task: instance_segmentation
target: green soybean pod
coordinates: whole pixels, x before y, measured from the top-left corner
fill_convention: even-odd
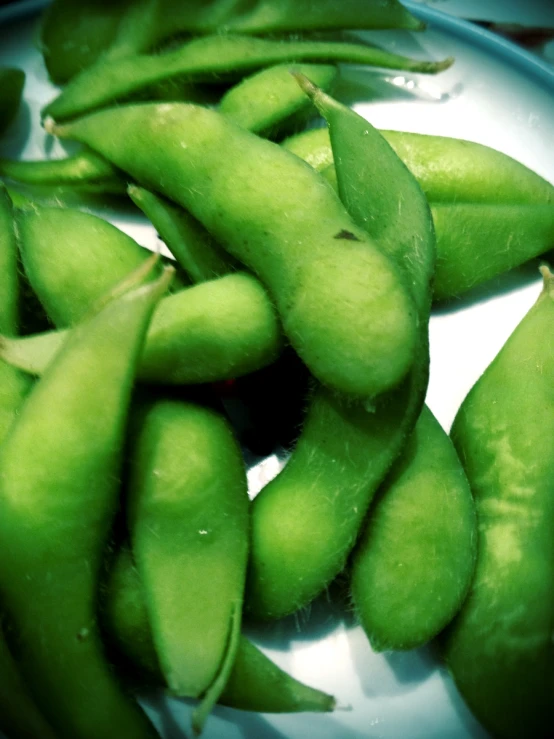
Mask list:
[[[268,67],[244,80],[230,89],[222,98],[218,110],[228,116],[238,124],[254,132],[269,138],[276,138],[283,129],[303,124],[313,108],[309,101],[300,89],[290,73],[291,67],[290,63]],[[323,90],[330,91],[337,77],[338,71],[334,65],[294,65],[293,69],[305,75]]]
[[[10,739],[56,739],[53,730],[39,712],[29,693],[16,664],[6,643],[1,622],[0,624],[0,732]]]
[[[454,617],[467,593],[474,570],[477,538],[474,503],[467,479],[451,442],[428,408],[424,407],[407,445],[381,488],[368,517],[367,524],[354,552],[351,571],[352,594],[357,614],[374,650],[411,649],[421,646],[436,636]]]
[[[156,733],[146,718],[123,692],[105,657],[96,619],[96,596],[104,552],[118,503],[119,479],[126,415],[137,360],[150,316],[170,276],[170,271],[155,282],[132,289],[132,277],[125,284],[130,290],[104,305],[77,328],[44,377],[35,386],[0,450],[2,477],[0,483],[0,538],[3,543],[3,555],[0,561],[0,593],[14,631],[13,650],[23,676],[37,704],[58,735],[70,739],[100,737],[154,737]],[[138,270],[136,279],[144,280],[144,270]]]
[[[2,134],[15,117],[20,105],[23,89],[25,82],[25,74],[21,69],[8,67],[0,67],[0,134]]]
[[[148,218],[179,264],[194,284],[225,275],[235,270],[237,266],[236,261],[218,245],[202,225],[190,213],[157,194],[135,185],[129,185],[128,190],[129,196]]]
[[[461,693],[476,716],[495,737],[549,737],[554,720],[554,644],[551,637],[554,614],[554,352],[551,338],[554,319],[554,276],[543,266],[544,287],[542,293],[462,403],[450,433],[469,480],[476,501],[479,543],[475,576],[467,599],[443,641],[446,662]]]
[[[383,130],[382,134],[418,181],[430,202],[437,204],[479,203],[525,205],[552,205],[554,201],[554,186],[529,168],[511,157],[490,147],[470,141],[455,138],[397,131]],[[333,164],[332,150],[328,130],[319,128],[299,133],[288,138],[282,145],[320,171]]]
[[[12,202],[4,187],[0,183],[0,332],[5,335],[14,337],[17,333],[19,326],[19,306],[20,300],[19,271]],[[31,379],[20,371],[0,360],[0,444],[1,444],[21,405],[30,388]]]
[[[434,236],[428,207],[423,194],[411,175],[373,127],[358,115],[306,84],[328,121],[340,153],[336,159],[340,161],[352,217],[360,219],[392,259],[414,265],[413,274],[406,272],[404,277],[413,295],[418,315],[418,344],[414,367],[400,387],[380,395],[373,409],[332,396],[321,389],[317,390],[310,402],[302,432],[284,470],[262,490],[252,504],[252,550],[247,592],[247,608],[257,618],[278,618],[306,604],[319,593],[342,568],[358,536],[371,500],[403,445],[407,435],[415,423],[425,395],[428,369],[426,331],[430,301],[430,280],[434,264]],[[398,198],[406,205],[399,215]],[[379,214],[373,219],[366,217],[375,209]],[[384,208],[383,222],[379,213],[378,207]]]
[[[435,203],[431,206],[437,237],[437,266],[434,284],[434,300],[441,300],[457,296],[546,252],[554,246],[554,203],[541,205],[516,204],[460,203]]]
[[[252,503],[252,543],[244,608],[250,617],[259,620],[277,619],[290,614],[311,602],[344,567],[357,538],[372,497],[401,449],[404,436],[398,432],[411,391],[406,380],[397,391],[381,395],[370,410],[320,386],[309,399],[307,412],[300,435],[284,469],[262,489]]]
[[[439,199],[430,204],[436,238],[436,269],[433,280],[433,299],[437,301],[459,296],[471,289],[549,250],[554,244],[554,206],[551,201],[554,188],[543,179],[514,160],[486,147],[452,139],[384,131],[384,135],[399,155],[409,154],[404,160],[413,172],[420,175],[419,181],[429,197],[431,192]],[[332,151],[328,132],[322,128],[290,138],[284,146],[320,170],[334,188],[338,189],[337,174],[332,159]],[[480,192],[470,166],[472,162],[482,176]],[[428,153],[436,150],[442,153],[442,159],[432,162]],[[515,177],[521,171],[521,187],[516,179],[504,179],[504,173],[511,173]],[[452,173],[443,168],[442,161],[452,165]],[[439,138],[439,145],[434,145],[434,138]],[[464,202],[473,196],[475,202]]]
[[[83,0],[77,4],[72,0],[55,0],[47,8],[42,18],[40,32],[40,48],[50,77],[55,84],[63,84],[83,69],[91,65],[113,41],[122,15],[130,0],[119,1],[115,3],[110,0]]]
[[[191,81],[220,80],[223,74],[235,78],[272,64],[287,62],[352,63],[407,70],[424,73],[437,73],[449,67],[453,60],[449,58],[438,62],[413,60],[362,43],[301,40],[278,40],[226,34],[218,34],[192,40],[179,48],[160,55],[130,55],[117,59],[117,65],[108,57],[77,76],[64,88],[63,92],[42,110],[43,117],[60,121],[75,117],[124,99],[154,84],[176,78],[183,78]]]
[[[272,304],[258,280],[246,273],[240,272],[206,282],[168,296],[159,303],[148,331],[146,342],[139,364],[138,377],[144,383],[180,385],[212,382],[228,379],[251,372],[272,363],[279,356],[283,343],[282,333]],[[70,333],[66,330],[57,330],[20,338],[0,337],[0,357],[14,366],[35,375],[42,375]]]
[[[2,281],[2,288],[0,292],[0,328],[2,333],[15,334],[18,328],[18,310],[19,286],[17,256],[17,248],[14,225],[14,218],[12,202],[9,195],[4,186],[0,182],[0,273]]]
[[[143,585],[129,549],[124,547],[118,553],[104,588],[102,606],[102,618],[107,637],[126,659],[130,670],[139,669],[141,673],[139,682],[156,686],[166,686],[153,641],[146,605]],[[226,684],[218,700],[219,704],[242,710],[266,713],[326,712],[333,710],[335,702],[332,696],[299,682],[275,664],[245,636],[241,635],[234,664]]]
[[[422,324],[428,323],[431,300],[431,283],[435,266],[435,236],[432,218],[426,198],[416,179],[379,132],[359,115],[324,92],[303,75],[295,72],[296,80],[327,121],[334,159],[339,163],[336,167],[339,196],[353,219],[372,236],[383,250],[395,260],[411,288]]]
[[[144,186],[158,190],[192,212],[230,253],[258,273],[276,303],[286,336],[312,373],[322,382],[352,395],[372,396],[399,383],[412,362],[416,336],[416,321],[412,300],[395,265],[349,217],[337,196],[311,168],[278,146],[243,129],[214,111],[183,104],[157,106],[148,104],[101,111],[53,130],[60,135],[81,140],[128,172]]]
[[[511,157],[488,146],[466,140],[448,137],[390,131],[383,134],[420,183],[429,200],[433,202],[477,202],[531,204],[554,204],[554,186],[527,167]]]
[[[131,272],[147,262],[151,256],[151,252],[138,245],[133,239],[108,222],[98,216],[71,208],[56,208],[42,207],[35,204],[32,208],[16,211],[16,224],[21,258],[27,279],[55,326],[63,327],[75,324],[89,311],[94,302],[120,282]]]
[[[292,135],[281,142],[281,146],[305,161],[317,171],[321,172],[334,165],[333,151],[331,146],[329,130],[327,126],[323,127],[312,128]]]
[[[5,639],[3,625],[2,611],[0,609],[0,730],[15,739],[54,739],[54,734],[32,700],[12,656]],[[0,185],[0,330],[11,335],[16,332],[18,325],[17,305],[18,301],[18,279],[17,248],[13,223],[13,215],[10,199],[4,188]],[[30,388],[31,380],[27,376],[0,360],[0,447]]]
[[[318,30],[331,29],[370,29],[403,28],[411,30],[421,30],[425,25],[396,0],[360,2],[360,0],[344,0],[339,4],[331,0],[315,3],[305,0],[298,2],[291,0],[262,0],[245,12],[229,19],[227,28],[241,32],[258,33],[312,29]]]
[[[141,400],[132,418],[132,440],[130,446],[127,515],[134,555],[143,586],[153,637],[161,667],[170,690],[181,697],[203,697],[193,717],[193,724],[199,732],[208,713],[226,684],[235,658],[239,639],[249,537],[249,503],[244,462],[230,427],[219,413],[195,403],[155,397]]]
[[[31,185],[69,185],[81,187],[88,186],[103,186],[106,192],[123,193],[126,185],[114,167],[101,157],[89,150],[84,150],[75,154],[62,159],[40,160],[16,160],[0,159],[0,177]]]
[[[211,33],[232,30],[248,33],[269,33],[281,31],[394,28],[421,29],[425,25],[407,11],[397,0],[374,0],[363,2],[359,0],[348,0],[341,2],[295,3],[292,10],[289,3],[263,1],[248,5],[226,0],[198,1],[179,4],[170,1],[141,6],[135,3],[143,19],[142,30],[139,23],[121,33],[121,26],[127,26],[128,17],[138,11],[127,2],[82,2],[77,6],[70,0],[55,0],[46,12],[41,30],[41,44],[46,65],[52,80],[62,84],[75,74],[93,63],[111,47],[145,51],[153,44],[182,33]]]

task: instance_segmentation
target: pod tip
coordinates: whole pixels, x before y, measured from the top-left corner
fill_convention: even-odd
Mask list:
[[[56,135],[56,124],[54,119],[50,116],[46,116],[42,121],[42,125],[46,132],[52,135]]]
[[[453,65],[455,61],[455,57],[449,56],[443,60],[435,63],[435,67],[437,72],[443,71],[449,68]]]
[[[313,101],[319,91],[319,88],[305,75],[301,72],[291,69],[290,74],[294,77],[301,88]]]
[[[550,268],[547,264],[542,264],[539,269],[543,278],[543,291],[549,295],[554,300],[554,274]]]

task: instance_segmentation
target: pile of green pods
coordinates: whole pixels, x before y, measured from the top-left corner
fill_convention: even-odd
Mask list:
[[[377,129],[333,96],[343,62],[437,74],[454,62],[408,59],[343,35],[345,30],[393,28],[422,33],[424,25],[396,0],[295,1],[265,0],[126,0],[122,2],[54,0],[44,15],[39,38],[46,68],[61,92],[42,112],[46,132],[80,146],[65,159],[0,160],[0,731],[9,739],[136,739],[159,736],[136,696],[152,689],[192,702],[192,730],[199,735],[216,704],[259,713],[333,712],[336,698],[300,682],[274,664],[248,636],[257,624],[299,613],[341,578],[373,651],[408,650],[433,642],[475,718],[499,739],[546,738],[554,727],[554,275],[542,265],[543,292],[460,407],[449,438],[425,402],[429,377],[429,323],[433,304],[464,295],[554,246],[554,186],[520,163],[477,142]],[[166,259],[145,249],[109,221],[114,206],[139,209],[172,255]],[[244,459],[260,451],[286,448],[286,465],[251,501]],[[12,68],[0,68],[0,136],[16,127],[26,75]]]

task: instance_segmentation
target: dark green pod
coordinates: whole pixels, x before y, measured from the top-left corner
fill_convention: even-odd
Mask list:
[[[72,80],[58,97],[42,110],[43,117],[60,121],[75,117],[124,99],[153,84],[174,78],[182,78],[193,81],[220,80],[222,75],[235,79],[266,66],[285,62],[352,63],[407,70],[424,73],[438,73],[451,65],[453,60],[449,59],[438,62],[414,60],[361,43],[293,40],[289,41],[220,34],[196,39],[175,50],[159,55],[135,55],[118,58],[116,63],[107,57]]]
[[[82,0],[77,3],[72,0],[55,0],[48,7],[43,16],[40,31],[40,46],[46,67],[53,83],[62,84],[93,63],[114,40],[121,16],[132,0]]]
[[[476,716],[493,735],[502,739],[549,738],[554,724],[554,643],[551,636],[554,619],[554,346],[552,340],[554,321],[554,277],[545,267],[543,292],[462,403],[450,432],[476,500],[479,540],[475,577],[461,612],[446,633],[443,645],[446,662],[461,693]]]
[[[25,82],[25,73],[20,69],[16,68],[0,67],[0,134],[2,134],[15,117],[20,105],[23,89]]]
[[[295,2],[292,9],[289,2],[260,0],[246,5],[225,0],[198,0],[177,5],[171,0],[155,4],[144,3],[142,7],[136,2],[130,7],[129,0],[117,3],[93,0],[76,4],[71,0],[55,0],[45,14],[41,30],[41,45],[46,65],[52,80],[60,85],[93,63],[109,49],[112,54],[130,50],[145,51],[153,44],[182,33],[218,33],[231,30],[236,32],[257,34],[287,31],[399,28],[419,30],[425,25],[407,11],[398,0],[343,0],[340,4],[330,0],[314,2]],[[143,21],[128,28],[128,19],[134,15]]]
[[[32,700],[5,641],[2,612],[0,610],[0,730],[13,739],[54,739],[54,734]],[[15,334],[18,327],[18,300],[19,296],[17,254],[13,215],[10,199],[4,188],[0,186],[0,329],[9,335]],[[0,360],[0,448],[31,386],[31,379],[16,369]]]
[[[218,245],[202,225],[190,213],[164,198],[136,185],[128,186],[128,195],[148,218],[179,264],[194,284],[219,277],[234,271],[237,266],[236,261]]]

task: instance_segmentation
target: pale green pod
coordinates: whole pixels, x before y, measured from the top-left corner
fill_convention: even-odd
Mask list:
[[[549,182],[521,163],[509,156],[488,146],[465,140],[447,137],[388,130],[382,130],[382,134],[418,181],[430,203],[471,203],[545,205],[554,204],[554,185]],[[284,141],[282,145],[320,171],[333,163],[332,152],[328,129],[317,128],[297,134]]]
[[[370,397],[398,384],[412,363],[418,324],[412,300],[396,266],[350,218],[339,199],[310,167],[279,147],[237,126],[219,113],[190,105],[144,105],[105,110],[53,130],[59,135],[85,142],[136,178],[142,185],[158,190],[192,212],[230,253],[256,272],[275,301],[287,337],[316,378],[334,388],[353,395]]]
[[[437,237],[437,266],[434,284],[434,300],[440,300],[455,297],[544,253],[554,247],[554,203],[541,205],[537,204],[437,203],[431,206]]]
[[[107,192],[120,193],[124,191],[125,184],[117,170],[104,159],[91,151],[84,150],[78,153],[62,159],[38,160],[16,160],[0,159],[0,177],[31,185],[67,185],[97,187],[102,186]]]
[[[249,640],[241,634],[233,668],[218,700],[219,704],[242,710],[266,713],[326,712],[334,709],[335,701],[330,695],[301,683],[282,670]],[[142,583],[128,548],[122,548],[118,554],[104,589],[102,609],[103,621],[108,638],[127,659],[131,670],[138,668],[141,672],[137,687],[143,684],[161,686],[165,684],[152,638]]]
[[[385,481],[369,513],[365,528],[354,552],[351,568],[352,594],[357,615],[374,650],[412,649],[422,646],[436,636],[454,617],[467,593],[474,570],[477,542],[475,507],[467,479],[451,442],[428,408],[424,407],[408,443]]]
[[[191,384],[220,381],[243,375],[270,364],[279,356],[283,343],[282,332],[272,304],[258,280],[245,272],[238,272],[215,280],[211,280],[166,297],[159,303],[148,331],[146,342],[139,364],[138,377],[141,381],[156,384]],[[58,330],[21,338],[0,337],[0,357],[14,366],[36,375],[42,374],[65,341],[69,331]]]
[[[171,691],[181,697],[201,697],[202,701],[193,718],[193,723],[198,731],[227,683],[238,648],[249,539],[249,504],[245,469],[240,449],[227,422],[216,411],[191,402],[153,397],[139,399],[131,418],[131,441],[128,448],[129,476],[127,487],[127,516],[134,556],[143,585],[147,609],[160,666]]]
[[[462,403],[450,433],[467,475],[476,501],[479,543],[475,577],[462,610],[446,633],[442,644],[446,661],[459,690],[478,719],[496,738],[509,739],[549,737],[554,723],[554,643],[552,639],[554,616],[554,349],[552,338],[554,322],[554,276],[543,266],[544,287],[542,293]]]
[[[238,124],[259,135],[276,139],[285,129],[292,130],[296,124],[299,128],[309,117],[313,107],[300,89],[291,73],[292,70],[305,74],[317,86],[326,91],[330,91],[337,77],[338,71],[334,65],[299,65],[284,64],[268,67],[244,80],[229,90],[222,98],[218,109]]]
[[[104,653],[96,618],[96,595],[106,546],[118,504],[119,482],[127,407],[129,403],[136,362],[153,308],[167,287],[170,274],[164,274],[158,281],[138,287],[146,276],[141,269],[122,286],[118,299],[109,300],[77,328],[44,377],[35,386],[0,449],[2,476],[0,480],[0,539],[3,543],[3,555],[0,561],[0,592],[13,632],[9,641],[22,674],[38,706],[61,739],[104,737],[137,739],[157,736],[152,725],[120,686]]]
[[[113,288],[131,272],[147,262],[153,254],[106,220],[92,214],[69,208],[49,208],[34,204],[29,209],[16,211],[16,226],[22,263],[29,283],[50,318],[57,327],[72,326],[84,317],[96,300]],[[153,277],[163,269],[160,264]],[[177,286],[182,286],[182,280],[177,280]]]
[[[247,595],[247,608],[258,618],[275,618],[285,615],[310,602],[341,570],[359,534],[372,498],[401,449],[419,414],[426,390],[428,373],[427,330],[430,302],[430,282],[434,265],[434,235],[429,210],[424,196],[413,177],[376,130],[357,114],[333,100],[303,80],[330,126],[340,170],[344,201],[354,219],[365,228],[387,255],[399,265],[399,270],[414,299],[418,320],[416,353],[413,368],[401,386],[380,395],[373,407],[352,402],[319,388],[311,398],[302,432],[284,470],[259,493],[254,502],[252,511],[252,550]],[[405,205],[401,210],[397,206],[398,199]],[[344,245],[338,254],[344,256]]]

